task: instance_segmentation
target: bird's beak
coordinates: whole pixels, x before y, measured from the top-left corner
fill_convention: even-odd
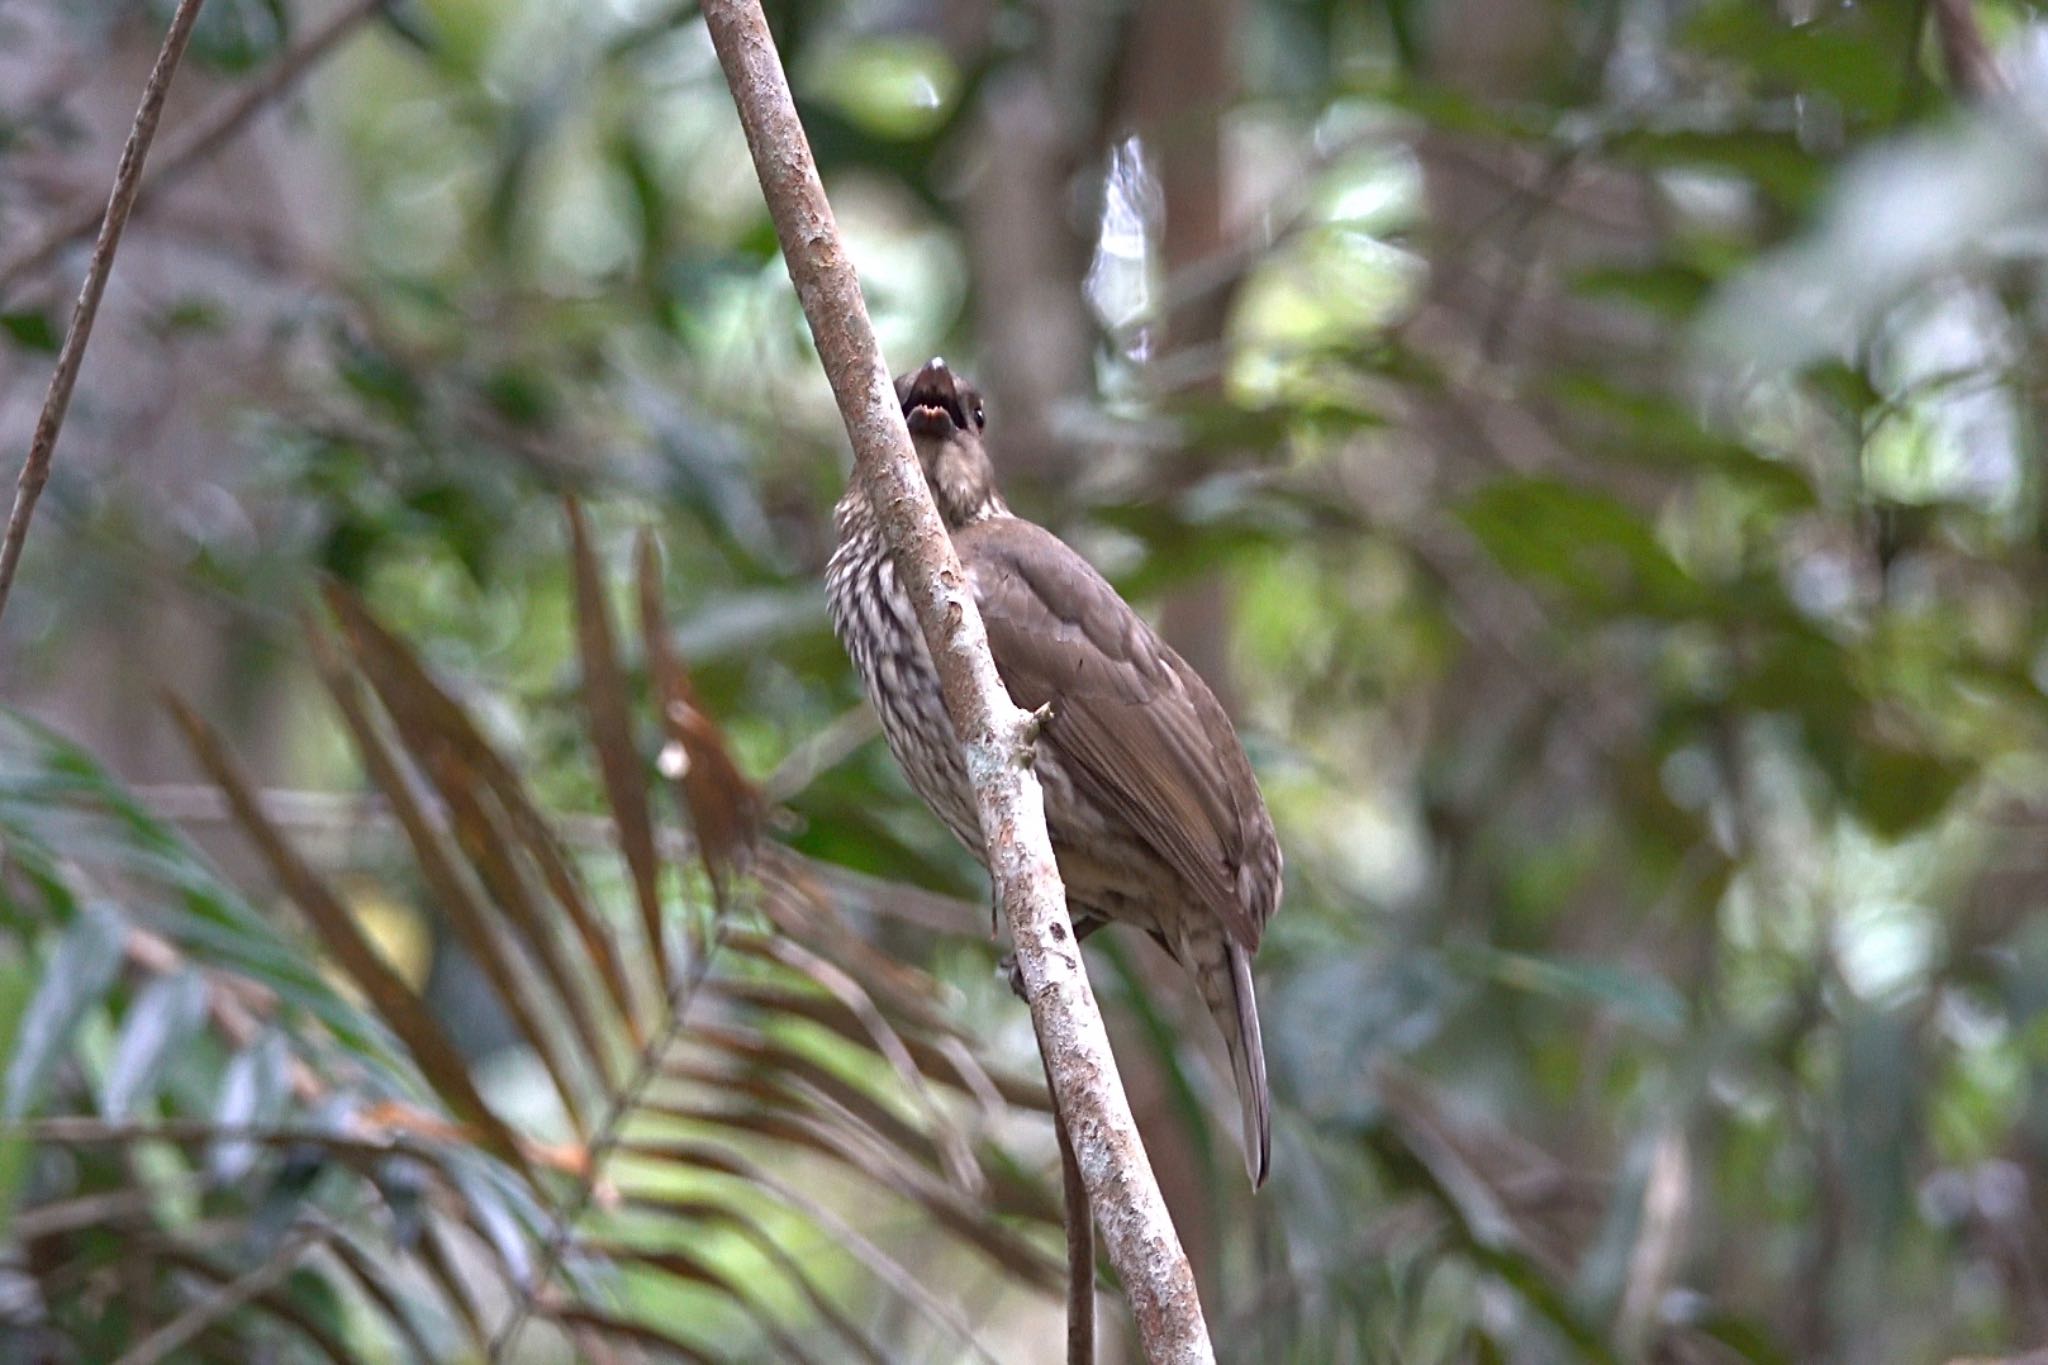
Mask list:
[[[967,427],[967,418],[963,410],[955,377],[943,358],[933,357],[912,377],[903,396],[903,410],[906,422],[913,434],[943,439]]]

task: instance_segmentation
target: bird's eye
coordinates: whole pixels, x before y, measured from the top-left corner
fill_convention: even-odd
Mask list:
[[[985,413],[982,404],[978,403],[973,408],[973,420],[978,430],[985,427]]]

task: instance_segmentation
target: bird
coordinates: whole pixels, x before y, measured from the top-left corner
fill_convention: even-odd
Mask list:
[[[1273,823],[1244,747],[1213,691],[1084,557],[1047,530],[1013,513],[1000,493],[984,436],[988,419],[980,390],[936,357],[894,385],[926,482],[971,586],[998,673],[1016,705],[1041,717],[1034,759],[1051,840],[1078,940],[1109,923],[1133,926],[1149,934],[1189,975],[1224,1038],[1240,1105],[1244,1156],[1254,1190],[1264,1185],[1271,1159],[1271,1107],[1251,962],[1282,895],[1282,856]],[[857,472],[835,509],[837,543],[825,573],[830,618],[879,716],[885,740],[917,795],[986,867],[987,859],[974,794],[925,639]]]

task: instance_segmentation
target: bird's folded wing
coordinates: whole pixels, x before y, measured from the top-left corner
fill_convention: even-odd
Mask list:
[[[1054,747],[1080,795],[1098,803],[1137,832],[1218,916],[1231,938],[1255,950],[1267,907],[1247,905],[1239,873],[1267,821],[1251,770],[1211,691],[1084,559],[1047,531],[1021,519],[998,518],[961,528],[954,540],[971,576],[998,671],[1017,705],[1030,710],[1051,702],[1051,717],[1042,741]]]

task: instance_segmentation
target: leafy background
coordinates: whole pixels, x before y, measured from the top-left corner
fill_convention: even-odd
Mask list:
[[[939,351],[983,380],[1012,501],[1084,548],[1227,694],[1281,826],[1290,883],[1258,966],[1279,1109],[1272,1185],[1243,1191],[1216,1040],[1150,946],[1109,936],[1090,960],[1224,1359],[1930,1361],[2048,1345],[2044,1180],[2048,583],[2040,444],[2044,29],[2019,0],[1470,0],[773,5],[775,28],[888,354],[904,366]],[[994,977],[980,878],[894,773],[825,624],[819,580],[846,458],[703,28],[687,4],[210,1],[165,124],[165,176],[130,232],[1,645],[10,709],[0,733],[1,1352],[18,1359],[1043,1359],[1058,1330],[1057,1176],[1025,1020]],[[96,205],[169,6],[19,0],[0,7],[0,432],[22,450],[84,254],[53,230]],[[170,162],[181,133],[213,122],[222,145]]]

